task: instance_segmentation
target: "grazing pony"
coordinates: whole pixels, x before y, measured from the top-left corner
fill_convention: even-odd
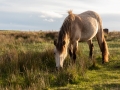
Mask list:
[[[87,11],[80,14],[73,14],[72,11],[68,11],[68,15],[69,14],[65,19],[60,29],[58,39],[59,40],[55,40],[54,43],[55,47],[54,50],[56,65],[57,68],[63,67],[64,59],[66,58],[67,54],[68,51],[70,56],[73,60],[74,63],[76,59],[76,52],[78,48],[78,44],[79,40],[81,42],[87,42],[89,46],[90,51],[89,53],[89,57],[92,58],[93,54],[93,46],[92,39],[95,35],[97,38],[97,39],[100,49],[102,53],[102,63],[107,62],[108,62],[108,54],[109,56],[108,47],[106,41],[104,37],[104,34],[102,26],[102,21],[99,15],[96,13],[92,11]]]

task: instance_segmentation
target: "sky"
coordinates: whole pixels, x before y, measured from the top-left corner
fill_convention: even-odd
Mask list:
[[[67,12],[68,10],[72,10],[74,14],[79,14],[85,11],[91,10],[96,12],[101,16],[103,23],[103,28],[107,28],[111,31],[120,31],[120,24],[119,26],[120,20],[120,0],[0,0],[0,30],[26,30],[30,31],[35,30],[33,31],[44,30],[60,30],[60,28],[65,18],[68,14]]]

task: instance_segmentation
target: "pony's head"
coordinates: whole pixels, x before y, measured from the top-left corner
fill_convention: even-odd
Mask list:
[[[58,68],[63,67],[64,59],[66,58],[67,54],[67,50],[69,42],[69,37],[71,29],[71,23],[74,19],[74,14],[72,14],[72,11],[68,11],[69,15],[68,16],[64,21],[62,27],[60,28],[59,37],[58,35],[58,40],[55,40],[54,43],[55,46],[54,51],[55,57],[56,67]]]
[[[54,47],[54,52],[56,65],[57,68],[63,67],[64,59],[65,59],[67,55],[67,51],[66,42],[64,41],[60,42],[54,41],[55,49]]]

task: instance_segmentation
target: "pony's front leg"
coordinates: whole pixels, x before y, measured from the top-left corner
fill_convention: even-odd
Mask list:
[[[68,52],[71,59],[72,59],[73,55],[73,45],[70,43],[69,45]]]
[[[73,56],[73,54],[70,48],[69,47],[68,51],[71,59]]]
[[[75,64],[76,58],[76,54],[78,47],[78,41],[77,41],[73,43],[73,61]]]

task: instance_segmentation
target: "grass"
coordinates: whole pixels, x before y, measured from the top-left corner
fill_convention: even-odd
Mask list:
[[[96,62],[96,66],[92,66],[92,62],[88,57],[89,52],[88,45],[85,43],[80,43],[79,45],[79,49],[77,53],[77,59],[76,64],[72,65],[71,62],[70,57],[68,56],[65,61],[64,65],[64,69],[59,72],[56,71],[55,67],[55,63],[53,51],[54,46],[53,43],[54,38],[58,35],[57,32],[31,32],[9,31],[0,31],[0,84],[0,89],[3,90],[7,90],[5,89],[12,90],[24,90],[22,89],[29,90],[39,90],[44,89],[49,90],[47,89],[67,90],[71,89],[94,90],[98,89],[99,90],[119,90],[120,88],[120,57],[120,41],[119,37],[120,33],[118,32],[110,32],[110,33],[107,37],[106,36],[110,54],[109,61],[110,62],[103,65],[104,64],[101,64],[102,60],[101,59],[101,53],[98,44],[94,38],[93,44],[94,42],[94,54],[93,58]]]

